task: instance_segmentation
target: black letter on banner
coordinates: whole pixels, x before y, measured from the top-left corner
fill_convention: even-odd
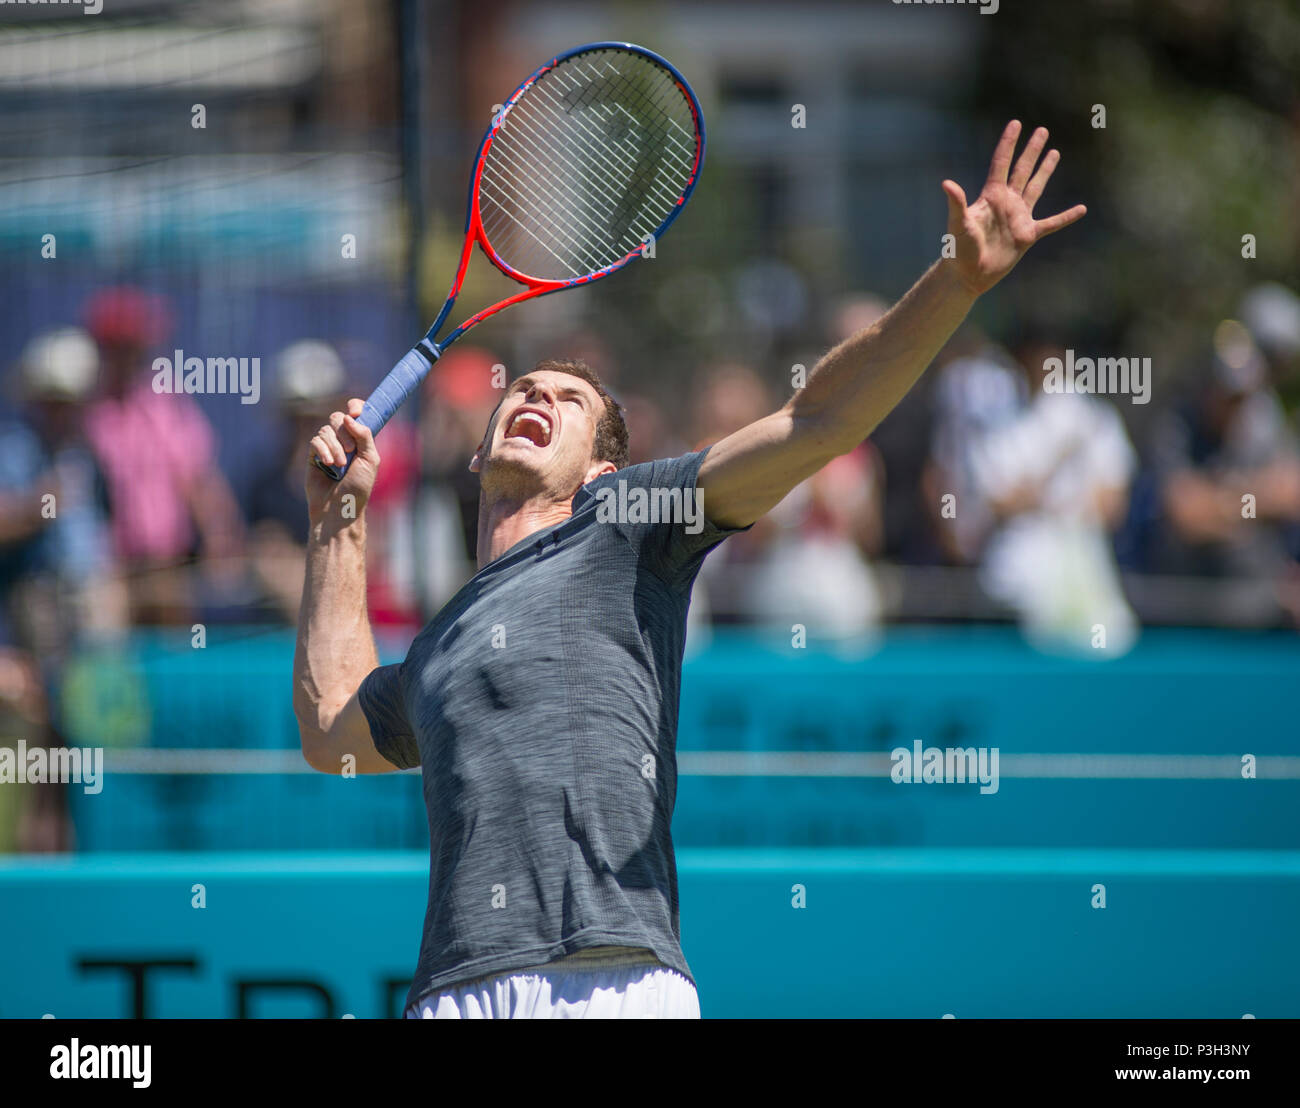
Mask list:
[[[405,1014],[404,1001],[411,982],[409,978],[385,978],[382,983],[380,1011],[384,1013],[385,1018],[403,1018]]]
[[[322,1006],[321,1018],[331,1019],[335,1018],[335,1005],[333,996],[326,987],[314,981],[302,979],[241,979],[236,981],[237,991],[237,1019],[248,1019],[249,997],[254,991],[295,991],[314,994],[320,999]]]
[[[128,971],[132,983],[133,1007],[133,1019],[150,1019],[146,982],[146,974],[149,969],[184,969],[192,972],[198,970],[198,961],[192,958],[119,959],[107,958],[82,958],[77,963],[79,969],[84,972],[120,969]]]

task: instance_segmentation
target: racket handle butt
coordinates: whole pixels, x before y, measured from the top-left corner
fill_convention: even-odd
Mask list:
[[[335,482],[341,481],[349,468],[354,457],[354,453],[348,453],[345,462],[342,466],[324,463],[317,456],[313,455],[312,460],[313,464]]]

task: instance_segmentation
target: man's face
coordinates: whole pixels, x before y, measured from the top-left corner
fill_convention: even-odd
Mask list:
[[[511,384],[489,425],[470,468],[480,474],[484,491],[489,495],[528,497],[548,493],[560,498],[570,495],[599,472],[613,471],[613,463],[593,461],[592,455],[597,425],[604,412],[604,402],[591,384],[577,376],[553,371],[530,373]]]
[[[146,348],[141,344],[130,342],[99,343],[101,379],[109,392],[116,392],[126,388],[146,364]]]
[[[35,404],[36,418],[50,438],[56,442],[61,442],[74,436],[79,426],[82,409],[77,401],[60,397],[50,397],[37,400]]]

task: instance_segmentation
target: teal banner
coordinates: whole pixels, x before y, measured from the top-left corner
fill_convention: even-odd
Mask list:
[[[706,1017],[1079,1018],[1300,1018],[1300,958],[1294,922],[1300,918],[1300,852],[1243,851],[826,849],[680,851],[682,943],[698,982],[702,1013]],[[376,1018],[398,1015],[414,967],[425,902],[427,860],[422,853],[103,855],[50,862],[15,859],[0,861],[0,1017]]]

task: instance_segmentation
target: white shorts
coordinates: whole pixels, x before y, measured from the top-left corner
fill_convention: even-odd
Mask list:
[[[613,1019],[635,1018],[700,1019],[698,995],[693,983],[676,971],[656,963],[636,965],[583,968],[566,965],[488,977],[425,996],[407,1012],[406,1018],[487,1019],[500,1018]]]

